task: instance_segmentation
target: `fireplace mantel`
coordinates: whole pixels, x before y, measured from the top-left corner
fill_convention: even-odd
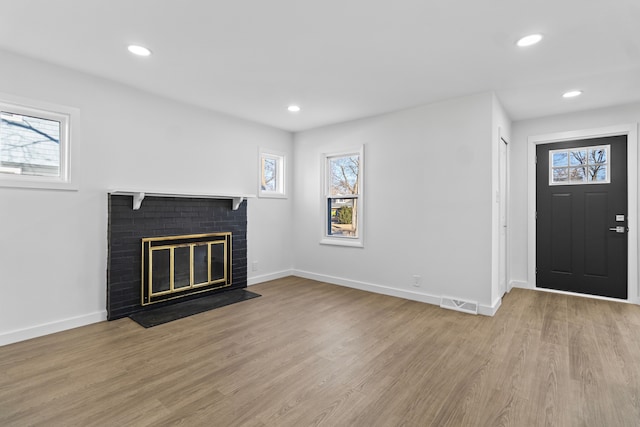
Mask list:
[[[146,196],[161,197],[201,198],[220,199],[227,199],[232,201],[232,209],[237,210],[241,203],[246,199],[255,197],[255,195],[224,194],[202,193],[174,192],[149,191],[129,190],[115,190],[108,193],[112,195],[131,196],[133,197],[133,210],[138,210]]]

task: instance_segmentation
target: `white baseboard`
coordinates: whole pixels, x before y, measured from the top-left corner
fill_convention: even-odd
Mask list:
[[[497,312],[500,307],[502,302],[502,298],[500,296],[491,306],[481,305],[479,303],[478,310],[478,314],[493,317]]]
[[[510,290],[514,288],[531,289],[532,289],[530,286],[528,282],[515,281],[511,281],[509,284],[509,288]]]
[[[294,269],[288,269],[290,270],[285,270],[277,272],[252,277],[248,279],[247,285],[250,286],[257,284],[286,277],[294,275]]]
[[[375,293],[426,303],[438,306],[440,305],[441,297],[439,296],[394,288],[386,286],[348,279],[295,269],[292,272],[293,275],[304,278],[352,288]],[[500,298],[493,306],[479,305],[478,310],[479,314],[489,316],[493,316],[502,303]]]
[[[0,333],[0,346],[6,345],[54,333],[107,320],[107,311],[101,311],[84,315],[39,325],[31,327],[2,333]]]

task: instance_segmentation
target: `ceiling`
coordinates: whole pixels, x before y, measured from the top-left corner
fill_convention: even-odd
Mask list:
[[[0,48],[116,81],[170,98],[294,132],[480,92],[495,91],[513,121],[518,120],[640,101],[640,0],[318,0],[228,0],[0,0]],[[525,49],[514,46],[517,38],[532,33],[543,33],[544,39],[537,45]],[[130,44],[142,44],[154,52],[146,58],[132,56],[125,47]],[[571,89],[584,90],[582,97],[563,100],[562,93]],[[288,113],[287,106],[296,103],[303,109],[298,113]]]

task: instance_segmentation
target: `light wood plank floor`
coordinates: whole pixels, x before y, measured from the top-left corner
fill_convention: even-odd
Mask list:
[[[0,426],[200,426],[609,426],[640,426],[640,306],[516,289],[505,296],[502,307],[494,318],[458,313],[433,306],[292,277],[250,287],[264,296],[146,330],[129,319],[100,323],[0,348]]]

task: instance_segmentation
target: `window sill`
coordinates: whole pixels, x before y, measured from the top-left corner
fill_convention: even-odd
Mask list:
[[[282,193],[272,192],[274,193],[265,192],[261,192],[257,194],[259,198],[272,198],[283,199],[287,199],[287,195]]]
[[[364,246],[362,240],[347,240],[343,238],[324,238],[320,240],[320,244],[324,245],[337,246],[352,247],[356,247],[363,248]]]
[[[32,189],[48,190],[69,191],[78,191],[79,187],[77,183],[54,180],[49,181],[37,178],[29,179],[17,179],[7,178],[0,176],[0,188],[9,188]]]

